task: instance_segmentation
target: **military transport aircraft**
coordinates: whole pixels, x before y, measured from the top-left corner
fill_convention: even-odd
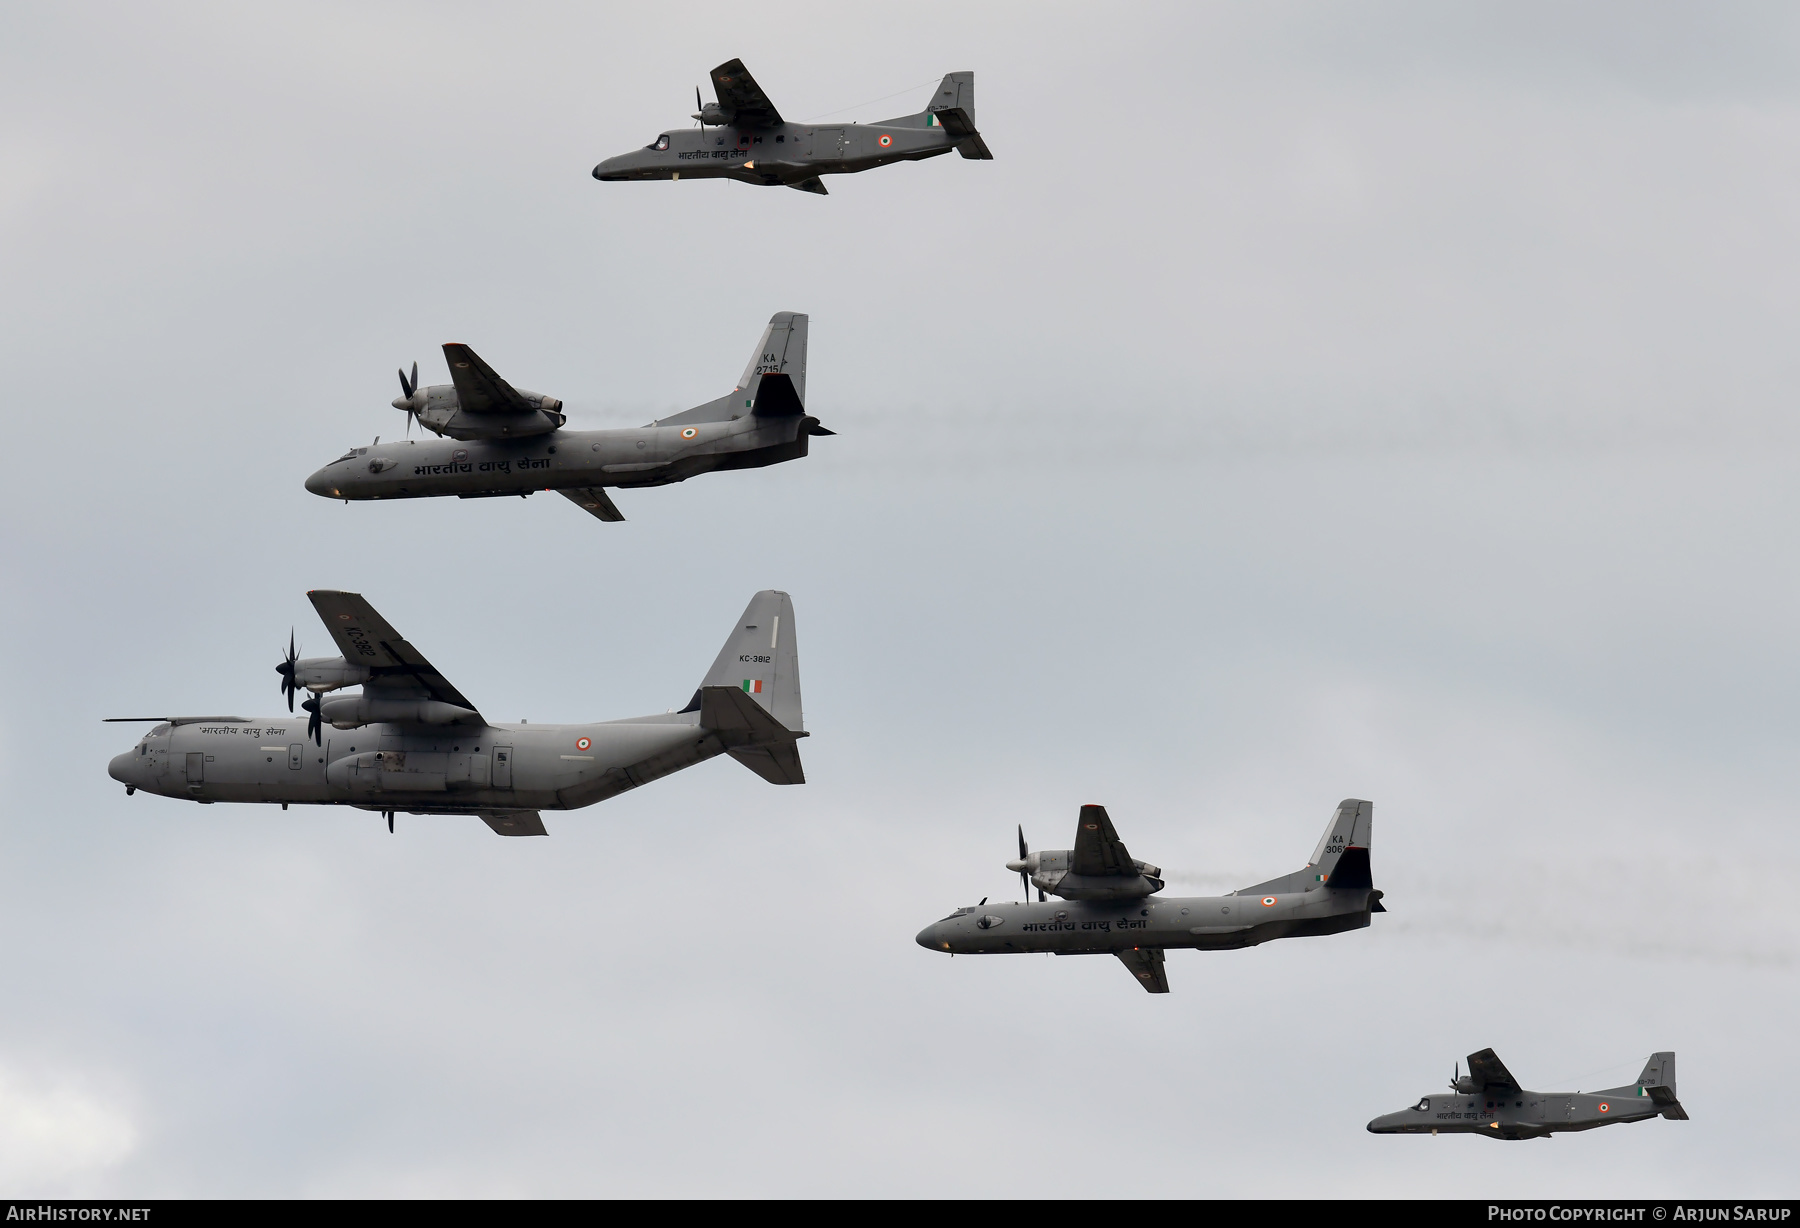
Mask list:
[[[410,378],[400,371],[403,395],[391,403],[408,414],[408,440],[353,448],[306,479],[306,488],[317,495],[346,501],[451,496],[477,498],[555,490],[604,522],[624,519],[603,488],[665,485],[715,470],[761,467],[807,456],[810,436],[835,434],[804,410],[808,315],[781,311],[772,317],[736,388],[727,395],[638,429],[564,430],[565,417],[556,398],[516,388],[501,377],[465,344],[444,344],[452,384],[419,388],[417,363]],[[440,439],[409,439],[414,419]]]
[[[902,160],[916,161],[956,151],[965,159],[992,160],[992,155],[975,126],[972,71],[947,74],[927,107],[919,113],[865,125],[792,123],[782,117],[739,59],[734,59],[712,70],[717,102],[702,105],[696,89],[698,128],[666,130],[645,148],[605,160],[593,169],[593,177],[602,181],[726,178],[764,186],[786,186],[818,194],[827,194],[821,175],[855,173]]]
[[[1676,1095],[1675,1053],[1654,1052],[1635,1084],[1589,1093],[1537,1092],[1522,1089],[1491,1048],[1469,1055],[1469,1075],[1456,1074],[1450,1084],[1454,1095],[1427,1095],[1409,1109],[1381,1116],[1368,1123],[1367,1130],[1379,1134],[1470,1133],[1507,1140],[1547,1137],[1553,1133],[1587,1130],[1623,1121],[1641,1121],[1658,1116],[1673,1120],[1689,1120]]]
[[[1230,949],[1255,945],[1278,938],[1323,935],[1369,926],[1372,912],[1384,912],[1382,892],[1373,888],[1369,856],[1372,803],[1351,798],[1341,802],[1305,869],[1220,897],[1149,899],[1164,887],[1159,868],[1131,858],[1101,805],[1082,806],[1073,850],[1031,853],[1020,827],[1018,860],[1006,864],[1019,875],[1027,896],[1035,884],[1039,902],[966,906],[920,932],[916,942],[928,949],[960,954],[1051,952],[1060,955],[1113,953],[1151,994],[1170,992],[1164,968],[1166,948]],[[1046,892],[1069,900],[1069,906],[1045,904]]]
[[[110,761],[109,774],[127,788],[196,801],[333,804],[385,813],[391,833],[394,813],[476,815],[502,836],[546,835],[539,810],[582,808],[723,753],[775,785],[805,783],[796,741],[804,736],[793,607],[786,592],[756,593],[691,700],[663,714],[575,726],[492,723],[357,593],[319,590],[307,594],[343,655],[298,659],[292,640],[278,671],[291,715],[296,689],[313,692],[302,706],[310,718],[205,716],[110,719],[158,722],[133,748]],[[360,694],[321,696],[360,684]]]

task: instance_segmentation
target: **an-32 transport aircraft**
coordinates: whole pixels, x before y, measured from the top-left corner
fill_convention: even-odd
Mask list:
[[[394,813],[476,815],[502,836],[546,835],[539,811],[584,807],[724,753],[773,784],[805,783],[796,743],[804,736],[793,607],[787,593],[770,590],[755,595],[687,705],[659,714],[588,724],[492,723],[358,594],[318,589],[308,594],[342,656],[298,659],[292,643],[278,668],[290,715],[265,718],[214,716],[108,719],[154,722],[154,728],[110,762],[109,774],[127,788],[204,803],[229,802],[344,805],[385,813],[392,832]],[[294,693],[308,690],[304,722],[293,715]]]
[[[402,395],[391,403],[408,414],[408,439],[353,448],[306,479],[306,488],[315,495],[344,500],[522,496],[553,489],[604,522],[624,519],[604,488],[668,485],[711,471],[769,466],[808,455],[810,437],[834,434],[804,409],[808,315],[783,311],[773,316],[734,391],[704,404],[639,428],[568,431],[560,399],[512,386],[461,342],[443,345],[452,383],[420,388],[416,363],[410,378],[401,370]],[[410,440],[413,419],[440,438]]]
[[[1019,874],[1028,898],[1032,885],[1038,889],[1038,903],[987,904],[961,908],[917,934],[920,946],[954,955],[1036,952],[1115,955],[1150,993],[1169,993],[1164,954],[1168,948],[1235,949],[1282,938],[1328,935],[1369,926],[1371,913],[1384,912],[1382,893],[1373,886],[1369,856],[1372,816],[1370,801],[1342,800],[1306,868],[1220,897],[1150,898],[1165,887],[1159,868],[1131,858],[1101,805],[1082,806],[1073,850],[1030,852],[1021,828],[1018,859],[1006,867]],[[1064,905],[1045,904],[1046,893],[1070,901]]]

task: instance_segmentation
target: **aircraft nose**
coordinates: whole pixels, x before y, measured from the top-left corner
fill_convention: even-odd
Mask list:
[[[130,751],[115,756],[109,761],[108,773],[115,780],[128,785],[135,785],[135,755]]]
[[[620,155],[604,160],[595,166],[592,172],[593,177],[597,180],[619,179],[624,177],[624,172],[630,169],[631,161],[631,155]]]
[[[333,493],[330,476],[327,469],[320,469],[306,479],[305,487],[310,493],[328,497]]]
[[[948,945],[939,926],[935,924],[920,931],[915,940],[920,946],[930,950],[943,952],[948,949]]]

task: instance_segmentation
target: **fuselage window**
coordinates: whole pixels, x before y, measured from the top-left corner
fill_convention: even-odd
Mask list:
[[[667,134],[663,134],[653,143],[646,148],[658,151],[667,151],[670,147],[670,138]]]

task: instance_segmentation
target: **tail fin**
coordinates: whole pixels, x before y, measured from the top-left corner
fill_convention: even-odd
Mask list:
[[[928,107],[931,119],[953,138],[959,138],[957,147],[964,159],[991,160],[993,156],[986,146],[976,126],[974,96],[974,72],[954,72],[946,75]]]
[[[1669,1050],[1652,1054],[1635,1084],[1604,1090],[1594,1094],[1621,1097],[1635,1095],[1649,1098],[1657,1107],[1662,1117],[1672,1120],[1690,1120],[1676,1095],[1675,1053]]]
[[[779,312],[772,317],[738,383],[743,398],[754,402],[762,374],[778,372],[788,377],[800,402],[804,404],[809,316],[803,313]]]
[[[1373,886],[1369,858],[1372,821],[1372,802],[1356,799],[1345,799],[1340,803],[1305,869],[1241,890],[1239,894],[1294,892],[1311,890],[1321,885],[1343,889],[1369,888]],[[1383,911],[1377,898],[1371,908]]]
[[[804,727],[797,657],[797,640],[791,599],[784,591],[764,590],[752,598],[700,687],[726,686],[741,690],[788,731],[800,732]]]
[[[781,373],[791,385],[791,396],[785,390],[777,399],[782,405],[781,413],[796,412],[796,406],[803,408],[805,397],[806,359],[809,318],[805,313],[777,312],[770,320],[736,388],[724,396],[674,415],[658,419],[657,424],[662,426],[733,420],[749,412],[771,413],[771,406],[756,406],[764,374]]]

